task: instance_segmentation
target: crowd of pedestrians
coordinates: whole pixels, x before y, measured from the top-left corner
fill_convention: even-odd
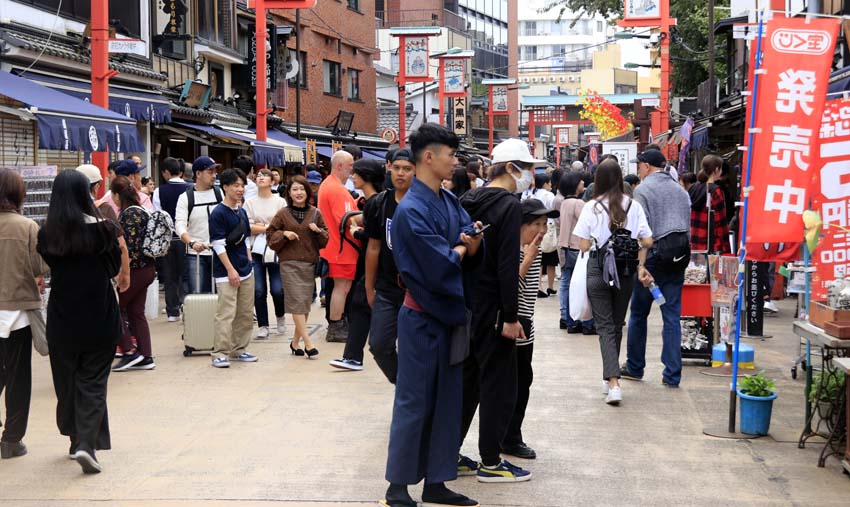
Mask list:
[[[20,214],[26,194],[19,174],[0,168],[0,251],[7,260],[0,281],[0,388],[5,389],[7,413],[0,448],[3,459],[23,455],[31,385],[30,355],[47,274],[51,280],[45,334],[58,404],[57,426],[70,440],[70,455],[88,474],[101,471],[95,452],[110,447],[105,391],[110,372],[153,370],[156,364],[145,308],[152,284],[163,283],[167,322],[181,322],[187,295],[215,293],[214,335],[208,338],[214,368],[259,361],[249,348],[252,341],[287,334],[286,314],[292,315],[290,353],[313,360],[320,352],[306,325],[315,301],[324,296],[328,342],[345,342],[344,351],[329,366],[350,371],[364,370],[365,346],[395,391],[386,474],[389,485],[383,504],[393,507],[415,506],[406,487],[424,481],[423,503],[477,506],[477,502],[445,486],[460,475],[470,475],[485,483],[528,481],[533,472],[503,458],[536,459],[538,452],[523,439],[523,422],[531,401],[536,300],[557,295],[563,334],[599,335],[603,395],[610,406],[624,402],[622,378],[642,380],[646,366],[647,322],[657,290],[661,292],[663,385],[673,388],[681,384],[680,315],[682,286],[691,251],[727,252],[729,227],[723,183],[729,172],[721,158],[707,155],[698,174],[671,175],[662,152],[651,147],[637,156],[638,175],[626,181],[616,158],[604,157],[587,171],[580,161],[547,173],[544,160],[534,158],[523,141],[509,138],[494,148],[491,161],[457,162],[458,138],[442,126],[426,124],[410,135],[410,148],[388,150],[385,163],[361,158],[360,150],[350,146],[333,154],[326,177],[315,165],[282,179],[279,171],[255,167],[252,159],[239,157],[229,169],[202,155],[190,165],[173,157],[161,160],[162,185],[152,190],[140,176],[142,164],[132,158],[112,164],[108,186],[97,167],[84,165],[56,176],[47,221],[41,229]],[[479,415],[477,457],[459,454],[477,411]],[[591,310],[580,314],[569,303],[577,293]],[[619,363],[627,311],[626,362]]]

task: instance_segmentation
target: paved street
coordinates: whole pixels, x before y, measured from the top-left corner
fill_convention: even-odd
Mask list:
[[[365,371],[352,374],[331,369],[326,363],[340,354],[343,346],[317,340],[319,360],[290,357],[286,340],[279,336],[251,348],[261,357],[258,364],[237,364],[225,371],[211,368],[207,357],[183,358],[179,326],[160,318],[152,324],[157,370],[113,374],[110,380],[109,405],[114,450],[98,454],[105,473],[84,477],[78,465],[66,458],[68,439],[59,435],[54,422],[55,401],[47,358],[34,357],[34,388],[26,457],[0,462],[0,504],[11,506],[119,505],[124,506],[254,506],[274,504],[292,506],[375,505],[387,487],[383,479],[393,391],[367,355]],[[601,361],[596,337],[570,335],[558,330],[557,301],[552,297],[538,303],[535,381],[524,430],[527,442],[538,451],[539,460],[520,463],[534,472],[530,483],[486,485],[464,477],[451,486],[490,506],[643,505],[848,505],[850,478],[842,473],[838,460],[830,458],[825,469],[816,468],[818,445],[799,450],[795,442],[803,423],[803,381],[791,381],[789,367],[798,342],[790,333],[793,299],[780,303],[781,315],[767,319],[766,331],[776,338],[755,344],[757,367],[780,379],[772,427],[774,437],[748,441],[730,441],[704,437],[703,426],[726,423],[728,380],[698,374],[703,365],[686,367],[681,390],[668,390],[660,384],[660,318],[656,310],[650,331],[649,368],[644,382],[624,382],[624,403],[619,407],[606,406],[600,388]],[[476,436],[472,434],[462,451],[476,457]],[[322,317],[317,307],[310,321],[319,324]],[[316,327],[314,334],[322,338],[325,329]]]

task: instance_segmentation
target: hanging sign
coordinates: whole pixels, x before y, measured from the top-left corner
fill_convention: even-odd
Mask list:
[[[465,82],[464,78],[465,72],[465,59],[457,58],[446,58],[442,60],[444,72],[442,83],[444,96],[456,96],[465,94]]]
[[[466,136],[468,132],[467,129],[466,102],[466,97],[456,97],[451,99],[453,108],[453,129],[455,134],[459,136]]]
[[[429,65],[428,48],[428,37],[402,37],[404,49],[404,66],[403,71],[405,80],[414,80],[424,78],[429,78],[428,65]]]
[[[767,284],[767,263],[746,261],[746,270],[745,293],[747,333],[750,336],[763,336],[764,302],[765,291]]]
[[[266,51],[267,72],[266,75],[266,90],[272,90],[276,88],[277,68],[276,62],[277,44],[277,32],[275,26],[271,24],[267,26],[267,35],[271,50]],[[249,47],[249,63],[251,71],[251,87],[256,89],[256,76],[257,72],[256,67],[256,32],[254,23],[248,25],[251,36]]]
[[[306,149],[307,157],[306,155],[307,164],[317,164],[317,160],[316,141],[313,139],[306,139]]]
[[[660,2],[665,0],[625,0],[624,11],[624,20],[637,19],[660,19]]]
[[[825,300],[827,295],[826,283],[836,278],[841,279],[847,276],[850,265],[850,234],[835,226],[850,227],[848,216],[850,212],[850,153],[850,101],[839,99],[826,102],[820,130],[820,143],[819,152],[821,161],[819,170],[815,175],[815,187],[813,191],[813,209],[820,213],[823,224],[822,237],[813,255],[813,266],[818,270],[813,274],[812,300]]]
[[[570,127],[557,127],[556,144],[558,146],[566,146],[570,145],[569,135],[570,131]]]
[[[500,86],[492,86],[493,101],[492,108],[493,115],[500,114],[509,114],[508,107],[508,86]]]
[[[332,153],[334,153],[338,151],[343,149],[343,144],[340,142],[336,141],[332,141]]]
[[[813,174],[818,166],[818,136],[833,55],[839,25],[835,19],[776,18],[768,23],[766,36],[762,40],[764,73],[759,76],[758,94],[755,104],[757,118],[756,127],[761,130],[754,134],[750,172],[751,184],[748,223],[755,226],[747,228],[747,243],[801,242],[803,234],[802,214],[808,205]],[[759,227],[758,224],[771,224],[771,227]]]

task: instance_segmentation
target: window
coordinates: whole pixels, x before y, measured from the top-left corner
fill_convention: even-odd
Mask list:
[[[551,46],[552,57],[557,58],[563,58],[565,54],[566,50],[566,46],[561,44],[557,44]]]
[[[354,11],[360,12],[360,10],[359,6],[360,0],[347,0],[347,4],[349,9],[356,10]]]
[[[233,36],[232,21],[234,17],[233,8],[234,2],[225,0],[197,0],[197,15],[196,17],[198,25],[197,35],[202,39],[218,44],[222,46],[231,47]]]
[[[324,93],[337,96],[341,96],[341,72],[340,63],[331,61],[325,60],[323,62],[323,89]]]
[[[535,21],[525,21],[525,28],[524,35],[527,36],[535,36],[537,33],[537,25]]]
[[[59,10],[60,16],[88,23],[91,18],[91,0],[17,0],[21,3],[27,4],[54,14]],[[127,0],[109,0],[109,6],[110,19],[120,21],[114,25],[118,33],[133,37],[141,37],[141,7],[127,9]]]
[[[349,68],[348,71],[349,79],[349,83],[348,98],[352,100],[360,100],[360,71],[355,69]]]
[[[524,61],[532,61],[537,59],[537,46],[522,46],[522,53],[520,59]]]
[[[302,89],[306,89],[308,84],[307,77],[308,73],[307,62],[307,56],[306,52],[302,51],[298,55],[299,72],[296,76],[288,80],[288,86],[294,87],[297,83]],[[289,52],[291,55],[295,55],[295,50],[290,49]]]
[[[604,30],[604,26],[603,21],[597,21],[597,26],[596,31],[599,32],[603,32]]]

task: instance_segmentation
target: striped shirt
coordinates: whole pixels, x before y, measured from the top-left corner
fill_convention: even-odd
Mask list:
[[[534,260],[525,277],[520,277],[519,281],[518,296],[518,309],[517,316],[521,318],[527,318],[530,322],[530,332],[527,333],[526,340],[517,340],[517,346],[527,345],[534,342],[534,325],[533,321],[534,311],[540,281],[542,258],[542,253],[538,251],[538,254]],[[524,257],[524,251],[520,251],[520,265],[523,261]]]

